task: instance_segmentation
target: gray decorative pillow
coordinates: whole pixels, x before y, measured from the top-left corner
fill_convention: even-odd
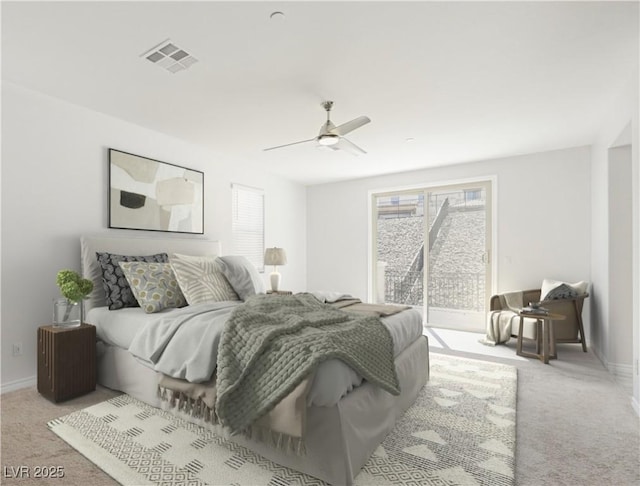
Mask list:
[[[565,283],[564,283],[554,288],[547,293],[543,300],[554,300],[569,299],[573,299],[579,295],[576,289]]]
[[[224,256],[216,258],[218,266],[233,288],[243,302],[249,297],[258,294],[265,294],[265,287],[263,281],[253,264],[244,256]]]
[[[183,307],[187,304],[169,263],[123,262],[118,264],[122,269],[135,297],[142,308],[146,313],[155,313],[167,308]]]
[[[97,259],[100,265],[102,272],[102,277],[106,300],[107,307],[111,310],[115,310],[127,307],[137,307],[139,305],[122,270],[119,265],[120,262],[145,262],[168,263],[168,256],[166,253],[144,256],[130,256],[120,255],[103,252],[96,252]]]

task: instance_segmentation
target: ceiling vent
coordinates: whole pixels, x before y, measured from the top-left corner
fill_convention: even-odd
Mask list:
[[[199,61],[186,51],[178,46],[170,40],[167,40],[141,55],[147,59],[147,60],[165,69],[174,74],[178,72],[186,69]]]

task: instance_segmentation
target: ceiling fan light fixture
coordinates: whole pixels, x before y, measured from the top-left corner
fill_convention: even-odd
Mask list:
[[[346,150],[354,155],[363,154],[367,154],[364,150],[343,136],[363,126],[371,121],[367,116],[361,116],[340,125],[336,126],[330,121],[330,112],[333,105],[333,101],[326,101],[321,104],[327,113],[327,120],[321,127],[317,136],[313,138],[309,139],[262,149],[268,151],[310,142],[316,142],[316,148],[321,149],[334,150]]]
[[[326,134],[319,137],[318,138],[318,144],[325,146],[329,146],[337,144],[339,141],[339,136],[334,134]]]

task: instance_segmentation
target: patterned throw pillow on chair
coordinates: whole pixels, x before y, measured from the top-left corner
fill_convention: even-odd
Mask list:
[[[563,283],[549,291],[543,300],[549,300],[572,299],[579,295],[577,291],[573,288],[567,284]]]
[[[587,293],[588,289],[589,283],[585,281],[581,281],[573,283],[569,283],[561,281],[546,279],[544,279],[541,286],[541,301],[547,300],[570,299]]]

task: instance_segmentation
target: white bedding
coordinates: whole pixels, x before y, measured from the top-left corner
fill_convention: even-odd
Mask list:
[[[95,307],[90,310],[86,318],[87,322],[96,326],[98,339],[110,345],[129,350],[137,335],[147,326],[159,325],[162,320],[178,310],[170,309],[154,314],[147,314],[140,308],[127,308],[114,311],[110,311],[105,307]],[[319,406],[332,406],[355,387],[361,384],[363,379],[341,360],[333,359],[321,364],[316,373],[312,387],[308,396],[308,404]],[[419,311],[411,309],[382,319],[382,322],[390,332],[394,345],[394,355],[397,356],[412,343],[422,335],[422,318]],[[229,303],[228,310],[229,314],[240,302]],[[147,361],[146,365],[154,369],[154,364]]]

